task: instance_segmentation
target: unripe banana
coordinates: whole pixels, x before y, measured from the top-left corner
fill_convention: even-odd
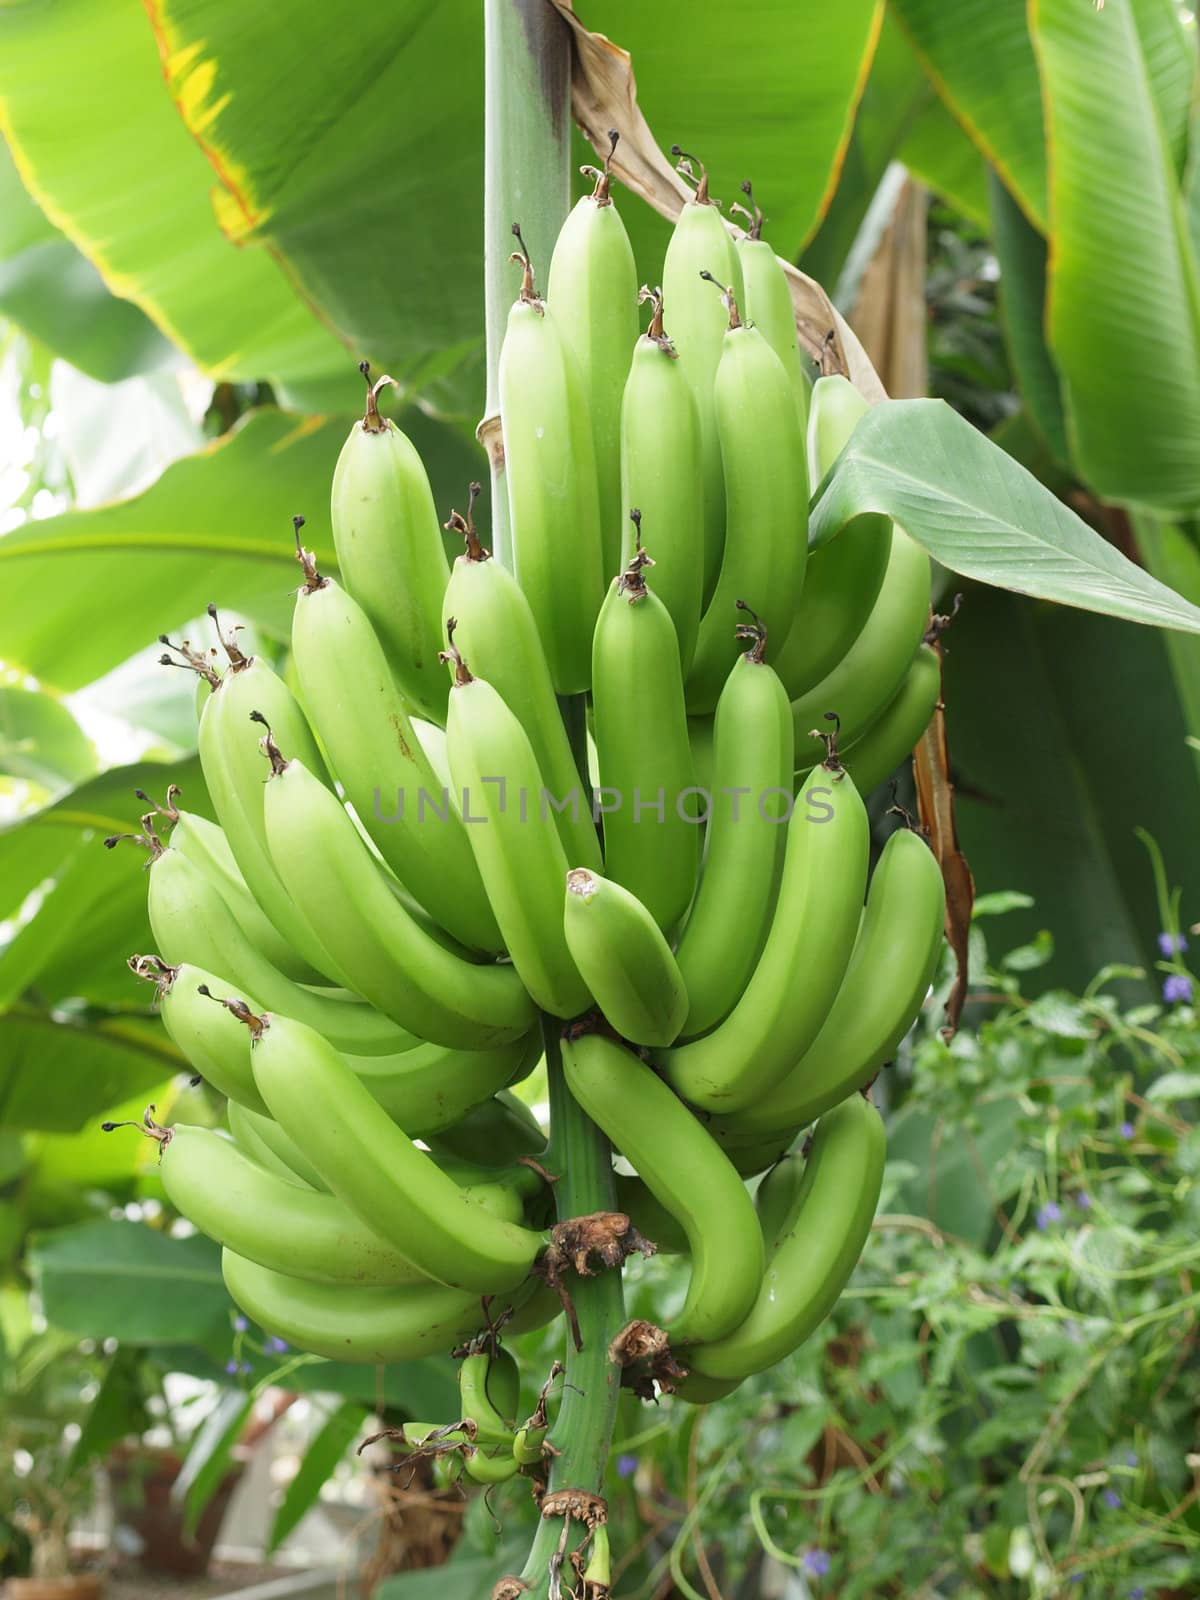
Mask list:
[[[503,1091],[476,1106],[464,1117],[428,1139],[433,1150],[486,1166],[502,1166],[517,1162],[524,1156],[536,1156],[545,1151],[547,1137],[529,1107],[511,1091]]]
[[[267,788],[265,813],[272,857],[291,896],[339,955],[355,991],[398,1023],[431,1042],[474,1049],[492,1048],[525,1035],[535,1021],[532,1005],[515,971],[503,965],[475,965],[437,943],[394,897],[343,806],[300,762],[282,760],[276,751]]]
[[[762,1244],[750,1197],[734,1169],[700,1123],[646,1064],[612,1039],[593,1033],[563,1040],[562,1056],[567,1084],[576,1101],[634,1167],[655,1198],[678,1219],[688,1237],[692,1267],[686,1303],[669,1330],[672,1344],[719,1338],[739,1324],[757,1295],[763,1268]]]
[[[257,1264],[313,1282],[396,1286],[430,1281],[403,1256],[364,1225],[333,1196],[303,1188],[258,1166],[230,1139],[212,1130],[176,1123],[163,1142],[160,1171],[166,1194],[178,1211],[204,1234]]]
[[[587,690],[590,680],[589,642],[603,594],[603,566],[599,500],[592,432],[578,367],[555,318],[535,293],[531,265],[522,247],[523,280],[520,295],[511,310],[499,360],[498,381],[516,576],[534,612],[555,691],[564,695]]]
[[[803,1185],[806,1163],[801,1150],[790,1149],[763,1175],[754,1193],[754,1202],[767,1255],[769,1259],[780,1239],[792,1228],[804,1189]]]
[[[637,896],[665,931],[675,926],[693,896],[699,860],[701,832],[675,630],[665,606],[646,585],[644,570],[653,563],[640,545],[625,572],[611,585],[596,625],[593,647],[593,699],[595,739],[601,786],[596,803],[604,818],[605,874]]]
[[[744,991],[765,940],[775,900],[786,837],[787,792],[794,767],[793,725],[786,691],[764,656],[768,640],[764,629],[757,625],[737,630],[754,647],[736,658],[718,702],[714,726],[713,769],[707,786],[711,806],[698,889],[675,953],[690,1002],[682,1036],[692,1039],[720,1022]]]
[[[864,627],[879,594],[890,559],[892,525],[889,517],[867,512],[848,523],[833,538],[809,554],[806,579],[792,631],[777,660],[777,669],[792,698],[815,686],[838,665]],[[837,460],[869,404],[842,375],[820,376],[813,389],[806,444],[811,486],[818,485]]]
[[[628,890],[581,867],[566,874],[564,927],[567,943],[581,976],[608,1022],[624,1038],[641,1045],[668,1045],[677,1037],[687,1014],[688,996],[680,970],[660,929],[645,906]]]
[[[629,369],[629,351],[638,333],[636,264],[628,235],[609,194],[611,150],[603,171],[587,165],[580,170],[596,180],[593,194],[582,197],[567,217],[555,242],[549,269],[546,303],[579,368],[586,411],[590,417],[598,483],[603,573],[617,569],[622,535],[623,516],[620,477],[620,424],[622,392]],[[618,137],[614,129],[609,136],[614,152]]]
[[[309,553],[301,550],[307,580],[298,593],[292,624],[292,644],[306,705],[336,775],[359,820],[389,866],[424,909],[462,944],[494,954],[501,949],[500,935],[480,881],[463,823],[417,738],[380,643],[363,608],[339,584],[318,575]]]
[[[331,1194],[329,1187],[296,1144],[268,1113],[259,1113],[236,1101],[229,1101],[226,1107],[226,1116],[232,1138],[243,1152],[280,1178],[307,1189]]]
[[[742,325],[737,301],[725,293],[730,318],[714,383],[714,404],[726,499],[726,532],[719,577],[710,602],[702,618],[686,689],[688,711],[693,714],[712,711],[737,652],[735,608],[740,600],[750,604],[760,616],[776,649],[783,650],[803,587],[807,554],[808,484],[803,437],[790,383],[779,359],[757,327]]]
[[[314,1171],[269,1116],[256,1114],[238,1102],[231,1100],[226,1103],[225,1113],[230,1135],[240,1151],[264,1170],[298,1188],[330,1193]],[[311,1182],[296,1170],[301,1165],[313,1176]],[[290,1160],[277,1153],[276,1144],[287,1150]],[[269,1124],[270,1139],[264,1137],[261,1128]]]
[[[473,1109],[489,1102],[492,1096],[532,1068],[542,1053],[540,1033],[536,1028],[522,1038],[487,1051],[470,1051],[423,1043],[392,1057],[345,1056],[348,1065],[389,1117],[414,1138],[439,1134],[458,1125]]]
[[[674,345],[663,331],[663,291],[643,289],[640,296],[654,303],[649,331],[637,340],[622,400],[620,425],[621,507],[638,507],[647,526],[654,530],[656,593],[672,617],[678,639],[681,669],[686,676],[692,660],[700,620],[703,582],[704,494],[699,418],[695,397]],[[626,568],[637,551],[633,524],[626,521],[618,565]]]
[[[560,1017],[574,1016],[586,1008],[591,998],[570,954],[562,926],[562,886],[568,865],[530,740],[518,720],[492,685],[474,676],[454,645],[452,629],[449,654],[455,662],[455,682],[448,711],[447,748],[454,784],[463,796],[470,843],[515,972],[538,1006]]]
[[[700,175],[694,197],[684,202],[665,252],[662,280],[666,305],[670,308],[672,338],[678,350],[680,367],[691,388],[697,408],[704,493],[702,605],[707,603],[717,583],[726,533],[726,507],[714,399],[714,384],[727,321],[718,299],[699,275],[710,272],[721,284],[730,286],[739,302],[742,296],[741,266],[735,246],[708,191],[708,174],[698,161]],[[694,177],[691,158],[674,146],[672,153],[680,158],[680,170]]]
[[[476,1438],[481,1445],[503,1445],[511,1455],[515,1425],[514,1419],[499,1408],[489,1391],[489,1377],[494,1360],[486,1349],[470,1351],[460,1362],[458,1373],[459,1398],[462,1418],[475,1424]]]
[[[688,1354],[691,1366],[698,1374],[717,1379],[742,1378],[773,1366],[804,1342],[829,1313],[848,1281],[863,1250],[878,1203],[885,1161],[885,1134],[878,1111],[861,1095],[853,1095],[823,1117],[814,1134],[805,1174],[805,1190],[795,1210],[794,1224],[771,1255],[754,1308],[735,1331],[719,1342],[699,1346]]]
[[[838,768],[817,767],[799,796],[789,821],[779,893],[764,949],[740,999],[718,1027],[702,1038],[661,1053],[659,1058],[669,1082],[687,1101],[717,1113],[750,1107],[780,1082],[814,1038],[837,994],[858,930],[868,865],[869,827],[865,809],[852,780]]]
[[[930,721],[941,695],[941,666],[936,650],[924,643],[919,647],[898,690],[879,716],[841,757],[863,795],[868,794],[894,772],[917,745]]]
[[[413,1036],[370,1007],[337,991],[316,992],[293,982],[270,965],[249,942],[217,891],[199,870],[170,847],[151,864],[148,903],[150,922],[162,957],[173,967],[185,964],[228,975],[228,988],[235,997],[250,993],[264,1005],[318,1029],[338,1048],[365,1055],[385,1055],[402,1051],[415,1042]]]
[[[744,1379],[714,1379],[695,1371],[689,1371],[686,1377],[675,1384],[672,1392],[674,1398],[688,1404],[706,1405],[719,1401],[739,1388]]]
[[[941,950],[946,894],[938,862],[920,834],[902,829],[889,838],[874,871],[861,928],[843,982],[817,1036],[779,1085],[726,1121],[728,1130],[744,1137],[763,1136],[770,1130],[801,1127],[867,1083],[890,1057],[917,1016],[934,975]]]
[[[246,657],[238,650],[233,633],[222,640],[232,664],[204,707],[199,728],[199,754],[209,794],[239,870],[253,898],[287,943],[293,946],[308,967],[341,984],[345,979],[336,961],[290,899],[272,863],[266,841],[263,813],[264,768],[253,713],[259,713],[291,750],[312,763],[311,770],[322,779],[326,772],[304,715],[285,683],[261,657]]]
[[[361,422],[355,423],[339,457],[333,477],[331,507],[334,542],[343,583],[371,619],[402,691],[421,714],[438,723],[444,720],[447,690],[437,657],[441,642],[440,607],[449,572],[436,509],[426,473],[415,447],[394,423],[379,416],[376,403],[380,387],[393,381],[384,375],[372,386],[365,362],[361,368],[368,384],[366,412]]]
[[[490,1485],[506,1481],[515,1476],[519,1470],[519,1465],[512,1452],[513,1437],[503,1443],[469,1446],[463,1451],[463,1459],[466,1475],[477,1483]]]
[[[747,1134],[727,1123],[712,1121],[706,1125],[710,1135],[723,1151],[740,1176],[745,1180],[750,1180],[762,1174],[778,1163],[792,1142],[797,1131],[793,1128],[774,1130],[766,1134]]]
[[[892,530],[889,559],[883,585],[865,623],[845,655],[825,678],[792,703],[798,767],[802,767],[819,753],[818,741],[809,731],[821,728],[824,715],[833,711],[839,719],[839,741],[849,746],[878,717],[900,687],[928,623],[930,596],[929,556],[898,527]]]
[[[256,1085],[277,1122],[301,1148],[328,1186],[352,1211],[433,1279],[479,1293],[500,1293],[516,1287],[526,1277],[543,1242],[537,1233],[487,1215],[389,1119],[333,1048],[318,1033],[282,1017],[269,1017],[261,1026],[251,1052]]]
[[[741,188],[753,210],[734,203],[729,212],[741,212],[749,221],[748,231],[737,239],[735,248],[741,267],[744,290],[744,311],[748,319],[757,326],[784,366],[794,395],[802,436],[807,426],[811,386],[807,373],[808,364],[799,347],[794,307],[787,278],[773,249],[761,236],[763,213],[754,202],[750,182],[743,182]]]
[[[480,486],[473,483],[467,517],[453,513],[445,526],[463,534],[467,550],[454,563],[443,607],[444,623],[455,620],[455,644],[475,672],[495,689],[526,732],[547,791],[555,800],[552,813],[568,859],[601,871],[601,857],[586,775],[580,773],[572,753],[529,601],[508,571],[481,546],[473,524],[472,507]]]
[[[442,1353],[478,1329],[485,1320],[478,1295],[438,1284],[359,1288],[306,1282],[248,1261],[227,1248],[222,1253],[222,1269],[226,1287],[239,1308],[262,1327],[297,1348],[334,1360],[373,1364],[411,1360]]]
[[[177,808],[170,834],[170,844],[203,872],[213,883],[249,940],[277,969],[298,983],[320,984],[325,981],[320,973],[304,961],[264,914],[241,874],[222,828],[202,816]]]
[[[181,1051],[194,1072],[222,1094],[263,1113],[266,1109],[254,1085],[250,1065],[247,1030],[227,1006],[213,1001],[228,998],[231,985],[207,970],[186,964],[172,967],[155,955],[130,956],[128,965],[136,975],[156,984],[156,1004],[169,1037]],[[251,1012],[262,1009],[255,998],[246,995],[228,1003]]]

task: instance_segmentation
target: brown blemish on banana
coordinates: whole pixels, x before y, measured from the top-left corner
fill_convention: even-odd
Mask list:
[[[705,205],[718,205],[710,196],[707,168],[700,159],[682,150],[678,144],[673,144],[670,153],[676,160],[675,172],[696,185],[692,198],[695,203]],[[696,177],[695,167],[699,169],[699,178]]]
[[[644,598],[649,593],[643,572],[656,564],[645,550],[641,541],[641,525],[642,515],[640,509],[634,507],[629,510],[629,520],[635,525],[635,554],[618,578],[617,592],[623,595],[631,605]]]
[[[544,302],[536,291],[532,264],[520,230],[520,225],[514,221],[511,225],[511,232],[518,242],[519,249],[510,254],[509,261],[520,263],[522,270],[522,278],[519,294],[520,303],[531,306],[540,316],[545,314]]]
[[[757,664],[764,663],[768,636],[766,626],[757,615],[744,600],[739,599],[734,602],[737,609],[745,612],[750,619],[750,623],[739,623],[735,629],[735,639],[751,642],[753,647],[745,653],[746,657]]]
[[[469,486],[468,510],[465,517],[456,510],[452,509],[447,520],[443,523],[443,527],[447,532],[458,533],[463,537],[465,545],[465,558],[470,562],[478,563],[491,559],[491,551],[482,546],[475,528],[473,518],[473,508],[482,490],[480,482],[472,482]]]
[[[285,772],[289,763],[283,756],[275,741],[267,719],[260,711],[255,710],[250,713],[250,720],[266,729],[264,737],[259,740],[259,748],[271,764],[271,777],[277,777]]]
[[[384,386],[389,386],[400,392],[400,384],[387,374],[381,375],[373,384],[370,376],[370,363],[364,360],[359,363],[359,369],[367,385],[367,398],[364,416],[360,425],[363,431],[370,433],[385,433],[390,425],[388,419],[381,416],[378,410],[378,396]]]
[[[639,305],[648,302],[652,304],[651,320],[644,337],[655,343],[662,352],[671,359],[678,359],[678,353],[672,341],[664,332],[663,319],[663,292],[660,285],[652,289],[645,285],[639,289],[638,300]]]
[[[722,301],[726,308],[729,316],[728,330],[733,330],[743,326],[741,315],[732,287],[724,285],[709,271],[702,269],[699,274],[702,279],[711,283],[720,290]]]
[[[329,580],[321,576],[317,568],[315,552],[304,547],[300,537],[301,530],[305,524],[306,519],[300,515],[294,515],[292,519],[296,549],[295,556],[301,567],[304,577],[303,591],[310,594],[328,586]]]

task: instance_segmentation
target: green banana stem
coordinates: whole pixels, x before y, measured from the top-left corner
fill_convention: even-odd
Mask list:
[[[594,1277],[571,1277],[568,1286],[577,1318],[581,1347],[577,1350],[568,1333],[562,1405],[548,1440],[559,1453],[551,1457],[549,1491],[575,1489],[602,1495],[620,1391],[620,1370],[608,1357],[609,1344],[626,1323],[621,1271],[608,1268]],[[610,1143],[572,1097],[564,1077],[560,1047],[561,1019],[545,1015],[542,1021],[551,1118],[551,1143],[545,1160],[550,1171],[559,1174],[555,1192],[558,1220],[617,1209]],[[556,1517],[540,1521],[522,1577],[532,1586],[531,1600],[541,1600],[549,1591],[549,1566],[564,1530]],[[559,702],[577,762],[583,770],[587,761],[583,695]],[[570,1531],[568,1548],[576,1548],[584,1533],[577,1524]]]
[[[590,1278],[572,1277],[568,1284],[578,1323],[582,1348],[577,1350],[568,1335],[562,1405],[548,1440],[560,1454],[552,1456],[549,1490],[579,1489],[601,1495],[620,1393],[620,1370],[608,1357],[609,1344],[625,1324],[621,1271],[609,1268]],[[558,1220],[617,1209],[609,1143],[571,1096],[563,1075],[559,1037],[562,1021],[546,1016],[544,1026],[552,1134],[547,1160],[550,1170],[561,1174],[555,1188]],[[541,1520],[522,1576],[532,1587],[531,1600],[541,1600],[548,1590],[550,1560],[557,1550],[563,1531],[560,1519]],[[570,1531],[568,1549],[578,1546],[585,1530],[576,1523]]]
[[[499,425],[498,361],[510,306],[515,296],[513,270],[508,264],[512,222],[520,223],[536,262],[546,270],[556,236],[570,208],[570,86],[571,44],[569,27],[548,0],[485,0],[485,185],[484,204],[487,397],[481,437],[488,451],[492,475],[492,554],[511,570],[513,564]]]

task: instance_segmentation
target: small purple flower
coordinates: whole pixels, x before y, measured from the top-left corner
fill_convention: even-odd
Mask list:
[[[1129,1600],[1144,1600],[1145,1590],[1142,1586],[1138,1586],[1130,1591]]]
[[[1126,1462],[1129,1467],[1134,1468],[1139,1465],[1139,1457],[1136,1452],[1130,1451],[1126,1455]]]
[[[1092,1200],[1089,1194],[1085,1191],[1078,1191],[1075,1197],[1075,1200],[1078,1207],[1085,1212],[1090,1210],[1092,1206]]]
[[[814,1547],[805,1551],[802,1561],[802,1569],[806,1575],[819,1578],[824,1576],[830,1571],[831,1559],[827,1552],[819,1548]]]
[[[227,1375],[236,1376],[239,1371],[239,1364],[235,1359],[230,1359],[225,1364],[224,1369]]]
[[[1133,1123],[1127,1120],[1120,1123],[1118,1131],[1121,1138],[1125,1140],[1132,1140],[1135,1136],[1135,1128]]]
[[[1104,1490],[1102,1497],[1106,1506],[1113,1510],[1118,1509],[1121,1505],[1120,1495],[1113,1488],[1109,1487]]]
[[[1182,934],[1176,934],[1169,932],[1163,932],[1158,935],[1158,948],[1163,956],[1169,958],[1174,955],[1183,953],[1188,947],[1186,937]]]
[[[1192,979],[1184,974],[1170,974],[1163,982],[1163,999],[1168,1003],[1184,1003],[1191,1000],[1193,991]]]
[[[1051,1200],[1046,1202],[1036,1213],[1036,1225],[1039,1230],[1044,1231],[1051,1225],[1061,1221],[1062,1217],[1061,1209],[1055,1201]]]
[[[240,1314],[234,1316],[233,1326],[236,1333],[243,1334],[247,1331],[249,1326],[247,1318]]]
[[[287,1352],[290,1348],[287,1342],[276,1336],[268,1336],[265,1341],[264,1347],[266,1354],[279,1355]]]
[[[625,1453],[617,1455],[616,1468],[618,1475],[621,1479],[627,1479],[633,1476],[638,1466],[638,1458],[632,1454]]]
[[[1073,1584],[1082,1584],[1085,1575],[1081,1572],[1073,1572],[1070,1576],[1068,1581]]]

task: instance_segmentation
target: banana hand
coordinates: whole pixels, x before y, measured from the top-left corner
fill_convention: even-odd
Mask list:
[[[758,1101],[727,1119],[727,1126],[743,1137],[765,1136],[771,1130],[800,1127],[868,1082],[891,1055],[915,1019],[929,989],[941,951],[945,904],[944,882],[936,859],[920,834],[902,829],[890,837],[872,875],[866,910],[846,974],[818,1035],[781,1082]]]
[[[823,1117],[814,1135],[805,1173],[804,1192],[795,1209],[793,1225],[771,1255],[756,1303],[742,1324],[724,1340],[696,1347],[687,1357],[694,1372],[711,1379],[739,1379],[770,1368],[802,1344],[829,1313],[847,1283],[863,1250],[878,1203],[885,1161],[885,1135],[878,1111],[860,1095],[853,1095]]]
[[[763,1267],[762,1243],[751,1200],[738,1175],[700,1123],[646,1064],[614,1041],[597,1033],[563,1040],[563,1064],[568,1087],[579,1104],[637,1170],[650,1192],[679,1222],[687,1234],[692,1266],[686,1303],[669,1330],[672,1344],[717,1338],[737,1327],[757,1295]]]
[[[799,796],[789,824],[779,893],[763,952],[741,997],[720,1025],[705,1036],[661,1053],[660,1059],[667,1078],[680,1095],[693,1104],[717,1113],[741,1111],[771,1092],[813,1040],[838,992],[858,929],[868,861],[869,829],[866,811],[852,780],[839,771],[817,766]]]
[[[281,1016],[267,1017],[252,1046],[252,1065],[258,1089],[276,1121],[300,1148],[332,1191],[362,1220],[434,1280],[478,1293],[505,1292],[524,1281],[543,1243],[539,1234],[487,1214],[389,1119],[337,1053],[319,1034]]]
[[[522,1037],[535,1021],[532,1005],[513,969],[496,965],[475,965],[437,943],[395,897],[341,803],[297,761],[279,762],[266,786],[266,821],[273,860],[292,897],[339,955],[355,991],[403,1026],[431,1042],[468,1048],[486,1048]]]

